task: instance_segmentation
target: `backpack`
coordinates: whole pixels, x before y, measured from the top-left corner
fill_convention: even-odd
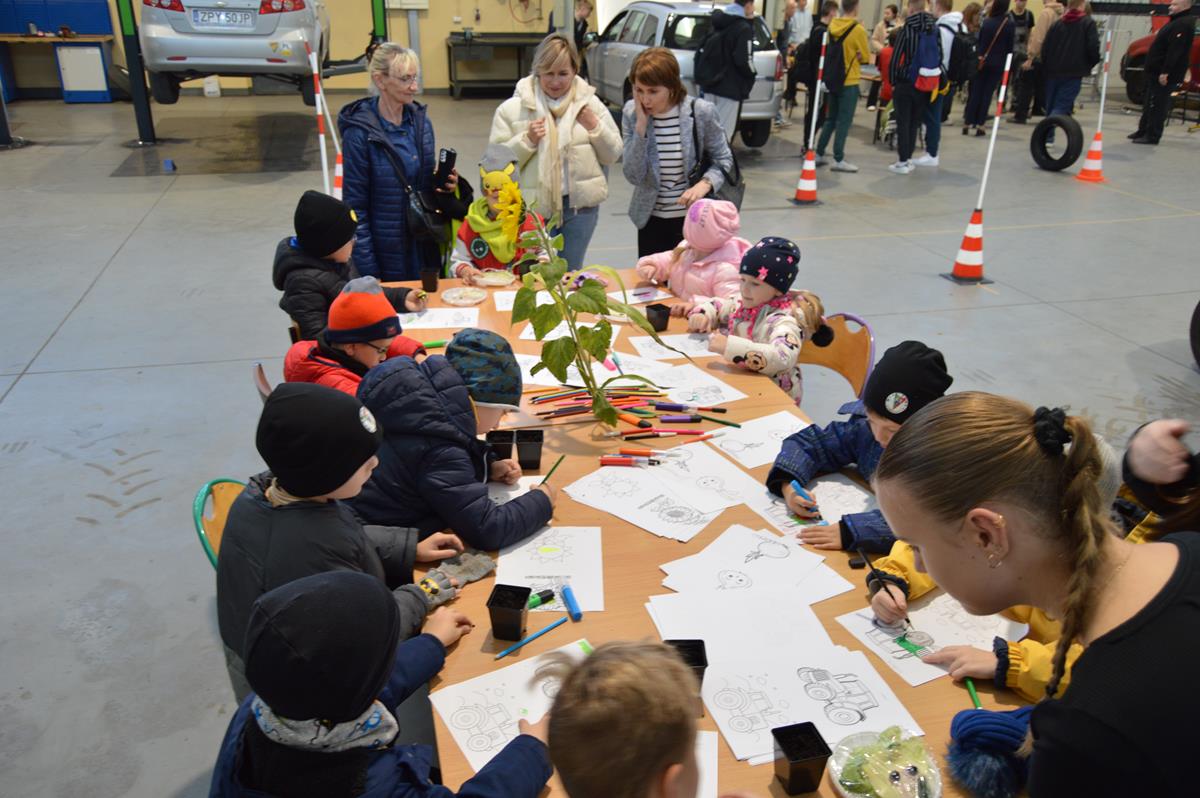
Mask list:
[[[947,76],[950,83],[957,84],[964,84],[972,79],[978,73],[979,65],[978,45],[976,38],[961,30],[957,30],[951,26],[939,24],[938,27],[949,31],[953,34]]]
[[[697,85],[702,89],[708,90],[717,85],[724,79],[727,67],[727,61],[723,54],[724,47],[720,31],[711,28],[695,52],[693,77]]]
[[[829,45],[826,49],[823,79],[824,88],[829,92],[836,92],[841,90],[845,85],[847,74],[843,42],[858,25],[857,21],[845,30],[841,36],[830,38]]]
[[[924,32],[918,32],[918,37],[914,55],[910,66],[909,77],[917,91],[930,92],[937,90],[939,86],[942,69],[942,51],[940,34],[935,30]]]

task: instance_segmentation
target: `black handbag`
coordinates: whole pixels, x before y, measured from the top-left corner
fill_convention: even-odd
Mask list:
[[[395,172],[404,189],[407,199],[406,228],[415,240],[436,243],[439,247],[447,244],[450,220],[439,205],[433,192],[418,190],[411,186],[404,175],[403,169],[390,145],[381,140],[372,138],[371,142],[379,146],[392,165]]]
[[[711,168],[717,168],[724,177],[724,185],[708,194],[710,198],[728,201],[740,209],[745,191],[745,185],[735,153],[730,150],[732,162],[728,171],[705,153],[701,147],[695,112],[695,102],[693,98],[691,106],[692,110],[694,150],[697,158],[697,163],[688,177],[689,186],[695,186]]]

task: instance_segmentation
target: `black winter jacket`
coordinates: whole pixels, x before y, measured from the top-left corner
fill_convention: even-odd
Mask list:
[[[701,87],[705,93],[741,101],[750,97],[757,76],[753,64],[753,42],[754,34],[752,21],[742,16],[724,13],[720,8],[712,13],[711,22],[712,28],[719,36],[722,59],[727,66],[718,82],[712,85]]]
[[[1145,61],[1145,71],[1147,78],[1157,80],[1160,75],[1165,73],[1168,77],[1168,85],[1180,84],[1188,71],[1196,20],[1194,9],[1187,9],[1172,16],[1170,22],[1159,30],[1147,53]]]
[[[301,340],[314,340],[327,324],[329,308],[346,283],[359,276],[352,260],[342,264],[314,256],[300,248],[295,237],[283,239],[278,245],[272,271],[272,277],[275,288],[284,292],[279,305],[299,327]],[[384,287],[385,295],[397,312],[407,312],[404,303],[410,289]]]
[[[1098,28],[1094,19],[1089,15],[1075,17],[1070,12],[1050,27],[1045,38],[1040,55],[1047,78],[1081,78],[1088,75],[1101,58]]]
[[[435,354],[419,364],[410,358],[390,359],[369,371],[359,386],[358,397],[381,423],[385,437],[377,455],[381,462],[352,505],[361,517],[375,523],[416,527],[422,538],[448,527],[470,545],[483,550],[496,550],[534,534],[550,521],[553,509],[546,494],[535,490],[499,506],[490,501],[487,490],[490,467],[494,457],[487,445],[478,439],[474,413],[466,386],[445,357]]]
[[[428,606],[423,591],[411,582],[418,537],[415,529],[364,526],[345,502],[300,502],[274,508],[264,494],[272,479],[270,471],[254,476],[231,506],[219,549],[217,573],[217,609],[220,634],[224,643],[242,658],[245,633],[253,602],[266,592],[300,578],[337,569],[368,573],[382,580],[392,590],[399,609],[402,640],[418,634],[426,616]]]

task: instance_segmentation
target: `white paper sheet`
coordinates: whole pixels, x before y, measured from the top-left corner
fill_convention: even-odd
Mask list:
[[[621,291],[608,292],[608,297],[619,302],[623,302],[633,305],[643,304],[673,298],[674,294],[655,286],[639,286],[635,288],[626,288],[623,296]]]
[[[494,301],[497,311],[508,312],[512,310],[514,305],[517,294],[517,290],[492,291]],[[554,304],[554,300],[549,293],[542,291],[538,291],[536,298],[536,305],[540,306],[545,305]]]
[[[734,754],[740,761],[762,756],[773,751],[771,728],[811,720],[826,740],[835,741],[855,732],[880,731],[895,724],[919,734],[924,733],[863,653],[831,646],[810,648],[795,658],[770,654],[708,665],[702,690],[705,703]]]
[[[519,735],[518,722],[522,718],[534,723],[550,709],[558,685],[552,681],[535,681],[536,671],[545,659],[543,655],[512,664],[475,678],[445,687],[431,694],[430,700],[473,769],[477,771],[510,741]],[[592,650],[586,640],[578,640],[556,649],[576,660],[580,660]]]
[[[667,394],[672,402],[701,406],[714,406],[746,398],[746,394],[729,385],[714,375],[690,363],[675,367],[666,378]]]
[[[560,382],[546,369],[539,370],[537,374],[532,374],[532,369],[540,360],[540,356],[516,353],[515,357],[522,371],[523,385],[559,386]]]
[[[457,308],[450,308],[429,308],[416,313],[402,313],[398,315],[401,324],[404,329],[443,329],[477,327],[479,323],[479,307]]]
[[[740,590],[758,587],[793,587],[802,582],[804,577],[822,564],[824,557],[807,550],[795,539],[734,524],[698,554],[670,564],[669,576],[663,580],[663,585],[679,592],[721,590]]]
[[[696,737],[696,757],[699,767],[700,776],[696,794],[696,798],[718,798],[718,733],[711,731],[698,731]]]
[[[821,521],[802,521],[790,513],[783,499],[772,494],[763,487],[744,497],[744,503],[775,528],[784,533],[794,533],[803,527],[818,524],[837,524],[843,515],[869,511],[877,508],[877,503],[873,495],[843,474],[829,474],[819,478],[807,488],[818,504],[822,517]]]
[[[565,321],[560,323],[547,334],[543,342],[563,337],[569,337],[569,328]],[[518,337],[523,340],[537,340],[532,323],[526,322],[525,327]]]
[[[642,357],[654,360],[670,360],[683,358],[682,352],[694,358],[718,356],[708,349],[710,335],[705,333],[660,335],[660,340],[679,351],[673,351],[661,345],[649,336],[630,337],[630,342]]]
[[[532,611],[564,612],[566,608],[561,599],[562,584],[569,582],[583,612],[604,611],[603,565],[600,527],[554,527],[545,528],[535,535],[519,543],[500,550],[496,575],[497,582],[510,585],[529,586],[535,593],[545,590],[553,590],[556,598]]]
[[[528,492],[544,478],[539,475],[521,476],[516,485],[508,485],[501,483],[489,482],[487,486],[489,498],[494,503],[498,505],[504,504]]]
[[[604,466],[567,486],[565,490],[572,499],[586,505],[612,514],[661,537],[667,537],[686,542],[696,535],[715,519],[718,513],[703,513],[686,503],[661,485],[650,469],[615,466]]]
[[[994,636],[999,636],[1009,640],[1017,640],[1027,632],[1027,626],[998,616],[972,616],[952,597],[943,592],[924,597],[909,606],[908,615],[912,625],[911,632],[902,624],[891,626],[879,625],[869,607],[840,616],[836,620],[910,685],[917,686],[947,674],[944,668],[922,662],[917,656],[893,641],[906,632],[909,641],[922,647],[930,653],[948,645],[966,645],[991,651]]]
[[[651,470],[664,486],[689,505],[704,513],[714,512],[741,504],[746,493],[755,491],[760,487],[752,478],[736,466],[710,449],[702,446],[676,446],[670,450],[673,455],[660,457],[660,465],[652,466]]]
[[[737,461],[745,468],[754,468],[774,462],[781,449],[782,441],[791,434],[810,425],[786,410],[774,414],[742,423],[741,428],[727,428],[719,438],[708,442]]]

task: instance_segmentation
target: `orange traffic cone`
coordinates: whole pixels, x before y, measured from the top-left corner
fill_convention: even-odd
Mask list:
[[[333,192],[332,196],[336,199],[341,200],[343,192],[343,157],[340,152],[336,154],[334,179],[333,186]]]
[[[1088,182],[1105,182],[1102,170],[1102,133],[1097,131],[1087,153],[1085,162],[1080,173],[1076,175],[1076,179]]]
[[[801,173],[792,203],[798,205],[815,205],[820,203],[817,197],[817,190],[815,156],[814,150],[809,149],[806,153]]]
[[[944,273],[940,276],[962,285],[990,284],[994,282],[983,277],[982,209],[975,209],[968,224],[951,273]]]

